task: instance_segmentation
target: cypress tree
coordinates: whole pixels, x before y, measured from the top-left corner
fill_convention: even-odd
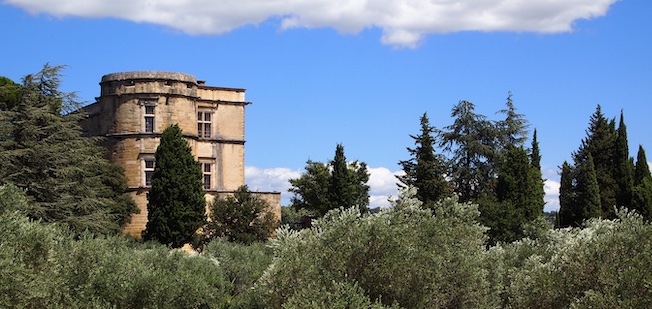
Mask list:
[[[291,199],[292,207],[315,212],[318,216],[322,216],[332,209],[342,207],[346,208],[357,207],[363,212],[368,211],[369,199],[369,187],[367,183],[369,179],[366,163],[355,161],[347,163],[343,146],[339,143],[336,148],[335,156],[328,164],[317,162],[309,161],[304,174],[300,178],[288,180],[292,186],[289,191],[295,194]]]
[[[537,130],[535,129],[533,133],[533,137],[531,147],[530,158],[531,174],[532,180],[535,185],[533,193],[533,202],[539,206],[533,206],[535,210],[540,209],[542,212],[545,205],[545,192],[544,188],[545,182],[542,175],[540,162],[541,158],[537,136]]]
[[[635,170],[634,185],[632,192],[632,208],[641,214],[645,218],[648,220],[652,220],[652,177],[646,157],[645,151],[642,146],[639,145]]]
[[[108,162],[105,157],[105,149],[99,145],[100,139],[84,137],[79,122],[85,115],[77,110],[80,105],[73,94],[60,91],[60,72],[64,67],[46,65],[39,73],[24,77],[19,98],[13,108],[2,110],[3,128],[11,132],[1,143],[0,157],[2,166],[0,174],[3,183],[12,183],[24,190],[34,201],[25,212],[29,217],[47,222],[58,222],[65,223],[76,233],[87,231],[104,234],[117,232],[130,218],[130,214],[137,211],[134,202],[128,197],[123,195],[126,185],[126,180],[121,169]]]
[[[576,173],[576,184],[575,188],[576,200],[575,204],[577,205],[579,211],[576,220],[579,219],[583,221],[590,218],[602,217],[602,209],[600,201],[600,195],[599,186],[593,161],[593,157],[589,152],[587,160],[578,167]]]
[[[181,129],[175,124],[165,129],[162,134],[159,145],[155,154],[155,168],[152,177],[152,186],[148,196],[148,221],[142,237],[146,240],[154,240],[172,247],[177,248],[191,241],[196,232],[206,221],[205,209],[206,205],[203,188],[202,173],[199,165],[195,160],[187,141],[183,138]]]
[[[429,124],[429,120],[425,112],[420,119],[421,129],[418,136],[410,135],[411,138],[415,140],[416,148],[406,148],[412,157],[408,160],[399,162],[405,174],[397,177],[403,186],[414,186],[417,190],[417,198],[427,207],[442,198],[449,196],[452,192],[452,188],[444,176],[447,172],[445,161],[442,155],[436,155],[434,147],[435,141],[432,134],[436,132],[435,128]]]
[[[635,167],[634,183],[637,185],[641,184],[645,179],[651,178],[650,173],[650,169],[646,158],[646,154],[644,149],[642,145],[640,145],[637,154],[637,159]]]
[[[589,153],[593,158],[596,177],[598,182],[601,210],[605,218],[614,218],[614,207],[616,204],[616,192],[618,186],[614,177],[615,171],[614,159],[615,155],[617,133],[615,129],[615,121],[610,121],[606,119],[601,111],[601,107],[599,104],[591,117],[589,127],[587,131],[587,137],[583,140],[580,148],[575,155],[575,162],[576,166],[584,164],[588,159]]]
[[[627,132],[626,126],[624,120],[624,115],[622,111],[621,112],[619,124],[617,132],[617,136],[614,153],[614,178],[616,182],[617,189],[616,198],[616,204],[619,206],[630,207],[631,205],[633,182],[633,167],[629,155]]]
[[[573,180],[574,168],[565,160],[561,167],[560,182],[560,193],[559,197],[560,207],[558,215],[558,226],[561,227],[578,226],[581,222],[578,215],[577,206],[575,202],[575,194]]]
[[[333,206],[346,208],[354,206],[358,207],[362,212],[366,212],[369,201],[369,197],[368,193],[369,187],[366,183],[368,180],[369,175],[367,171],[366,164],[355,162],[350,165],[346,162],[343,145],[337,144],[335,155],[331,162],[332,172],[329,182],[329,194],[330,200]]]
[[[538,196],[533,194],[542,181],[533,177],[531,164],[526,150],[522,147],[511,146],[504,155],[501,163],[496,188],[496,197],[499,204],[492,207],[481,207],[483,223],[487,225],[492,231],[490,235],[493,241],[511,242],[524,237],[522,225],[532,221],[543,214],[543,206]],[[485,200],[482,204],[487,203]],[[493,218],[495,220],[487,220]]]

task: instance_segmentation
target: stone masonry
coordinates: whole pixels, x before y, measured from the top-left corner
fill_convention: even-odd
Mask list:
[[[125,231],[139,238],[147,223],[147,195],[150,186],[149,181],[155,165],[154,156],[162,131],[172,124],[178,124],[192,148],[193,154],[202,168],[207,201],[229,194],[244,184],[244,133],[245,107],[252,103],[245,101],[245,89],[208,86],[191,75],[181,73],[150,71],[139,71],[108,74],[101,78],[101,93],[96,102],[84,108],[89,116],[82,124],[87,135],[105,137],[105,145],[109,151],[109,159],[123,167],[128,180],[128,192],[137,204],[141,212],[132,216],[131,223],[125,227]],[[270,203],[273,212],[280,218],[280,192],[255,192]]]

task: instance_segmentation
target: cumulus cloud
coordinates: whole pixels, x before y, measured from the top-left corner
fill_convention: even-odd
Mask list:
[[[551,33],[571,31],[575,21],[582,19],[589,19],[604,16],[611,5],[619,0],[394,0],[390,1],[382,0],[206,0],[185,1],[173,0],[92,0],[3,0],[4,3],[20,7],[34,14],[46,14],[60,17],[71,16],[90,18],[101,18],[108,17],[157,24],[180,30],[187,33],[205,35],[222,34],[245,25],[256,25],[267,20],[278,21],[280,29],[301,28],[333,28],[342,33],[356,33],[366,28],[379,28],[383,31],[381,41],[385,44],[402,47],[417,47],[426,34],[465,31],[506,31]]]
[[[560,184],[558,181],[550,180],[549,179],[545,181],[544,188],[545,193],[544,200],[546,203],[544,209],[546,212],[553,211],[558,211],[560,206],[559,201],[559,194]]]
[[[383,166],[378,168],[368,168],[370,175],[368,183],[370,187],[370,208],[383,207],[389,207],[388,197],[392,196],[396,197],[398,193],[397,179],[396,176],[405,174],[402,170],[393,172]]]
[[[247,165],[245,168],[245,181],[249,188],[255,191],[272,191],[281,192],[282,200],[282,205],[288,205],[291,194],[287,191],[290,187],[288,180],[301,177],[303,170],[294,170],[287,168],[270,168],[264,169]],[[388,197],[397,195],[397,181],[395,175],[399,175],[403,171],[393,172],[386,168],[382,167],[378,168],[368,168],[370,175],[368,183],[370,187],[370,208],[389,206]]]
[[[257,191],[276,192],[280,192],[287,196],[288,192],[287,191],[290,187],[289,179],[298,178],[301,176],[301,171],[287,168],[271,168],[263,169],[251,166],[245,166],[245,182],[251,190]]]

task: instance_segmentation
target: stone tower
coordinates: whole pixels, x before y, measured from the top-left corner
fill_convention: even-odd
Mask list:
[[[154,156],[162,131],[170,125],[178,124],[192,148],[193,154],[201,166],[207,200],[233,192],[244,183],[244,123],[245,107],[251,103],[245,101],[245,89],[208,86],[191,75],[181,73],[150,71],[112,73],[104,76],[100,82],[101,93],[96,102],[84,108],[89,115],[82,125],[88,135],[105,137],[105,145],[109,151],[109,159],[123,167],[128,180],[128,191],[140,209],[140,213],[133,216],[130,224],[125,227],[125,231],[139,237],[147,222],[147,195],[155,165]],[[280,218],[280,192],[260,193],[272,206]]]

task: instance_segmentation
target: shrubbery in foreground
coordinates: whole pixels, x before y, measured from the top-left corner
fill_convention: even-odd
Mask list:
[[[652,226],[635,213],[620,211],[616,220],[590,220],[584,228],[554,229],[542,220],[528,227],[527,237],[517,242],[486,248],[485,228],[477,223],[478,207],[449,198],[439,202],[433,210],[421,209],[411,193],[407,192],[388,209],[372,215],[362,215],[355,209],[333,211],[315,223],[313,228],[297,232],[286,228],[278,230],[278,238],[265,245],[258,243],[246,246],[218,239],[207,245],[201,255],[190,255],[156,244],[139,242],[122,237],[75,236],[61,226],[31,221],[7,205],[7,201],[20,205],[26,203],[19,191],[0,186],[0,307],[31,308],[384,308],[650,308],[652,302]]]

